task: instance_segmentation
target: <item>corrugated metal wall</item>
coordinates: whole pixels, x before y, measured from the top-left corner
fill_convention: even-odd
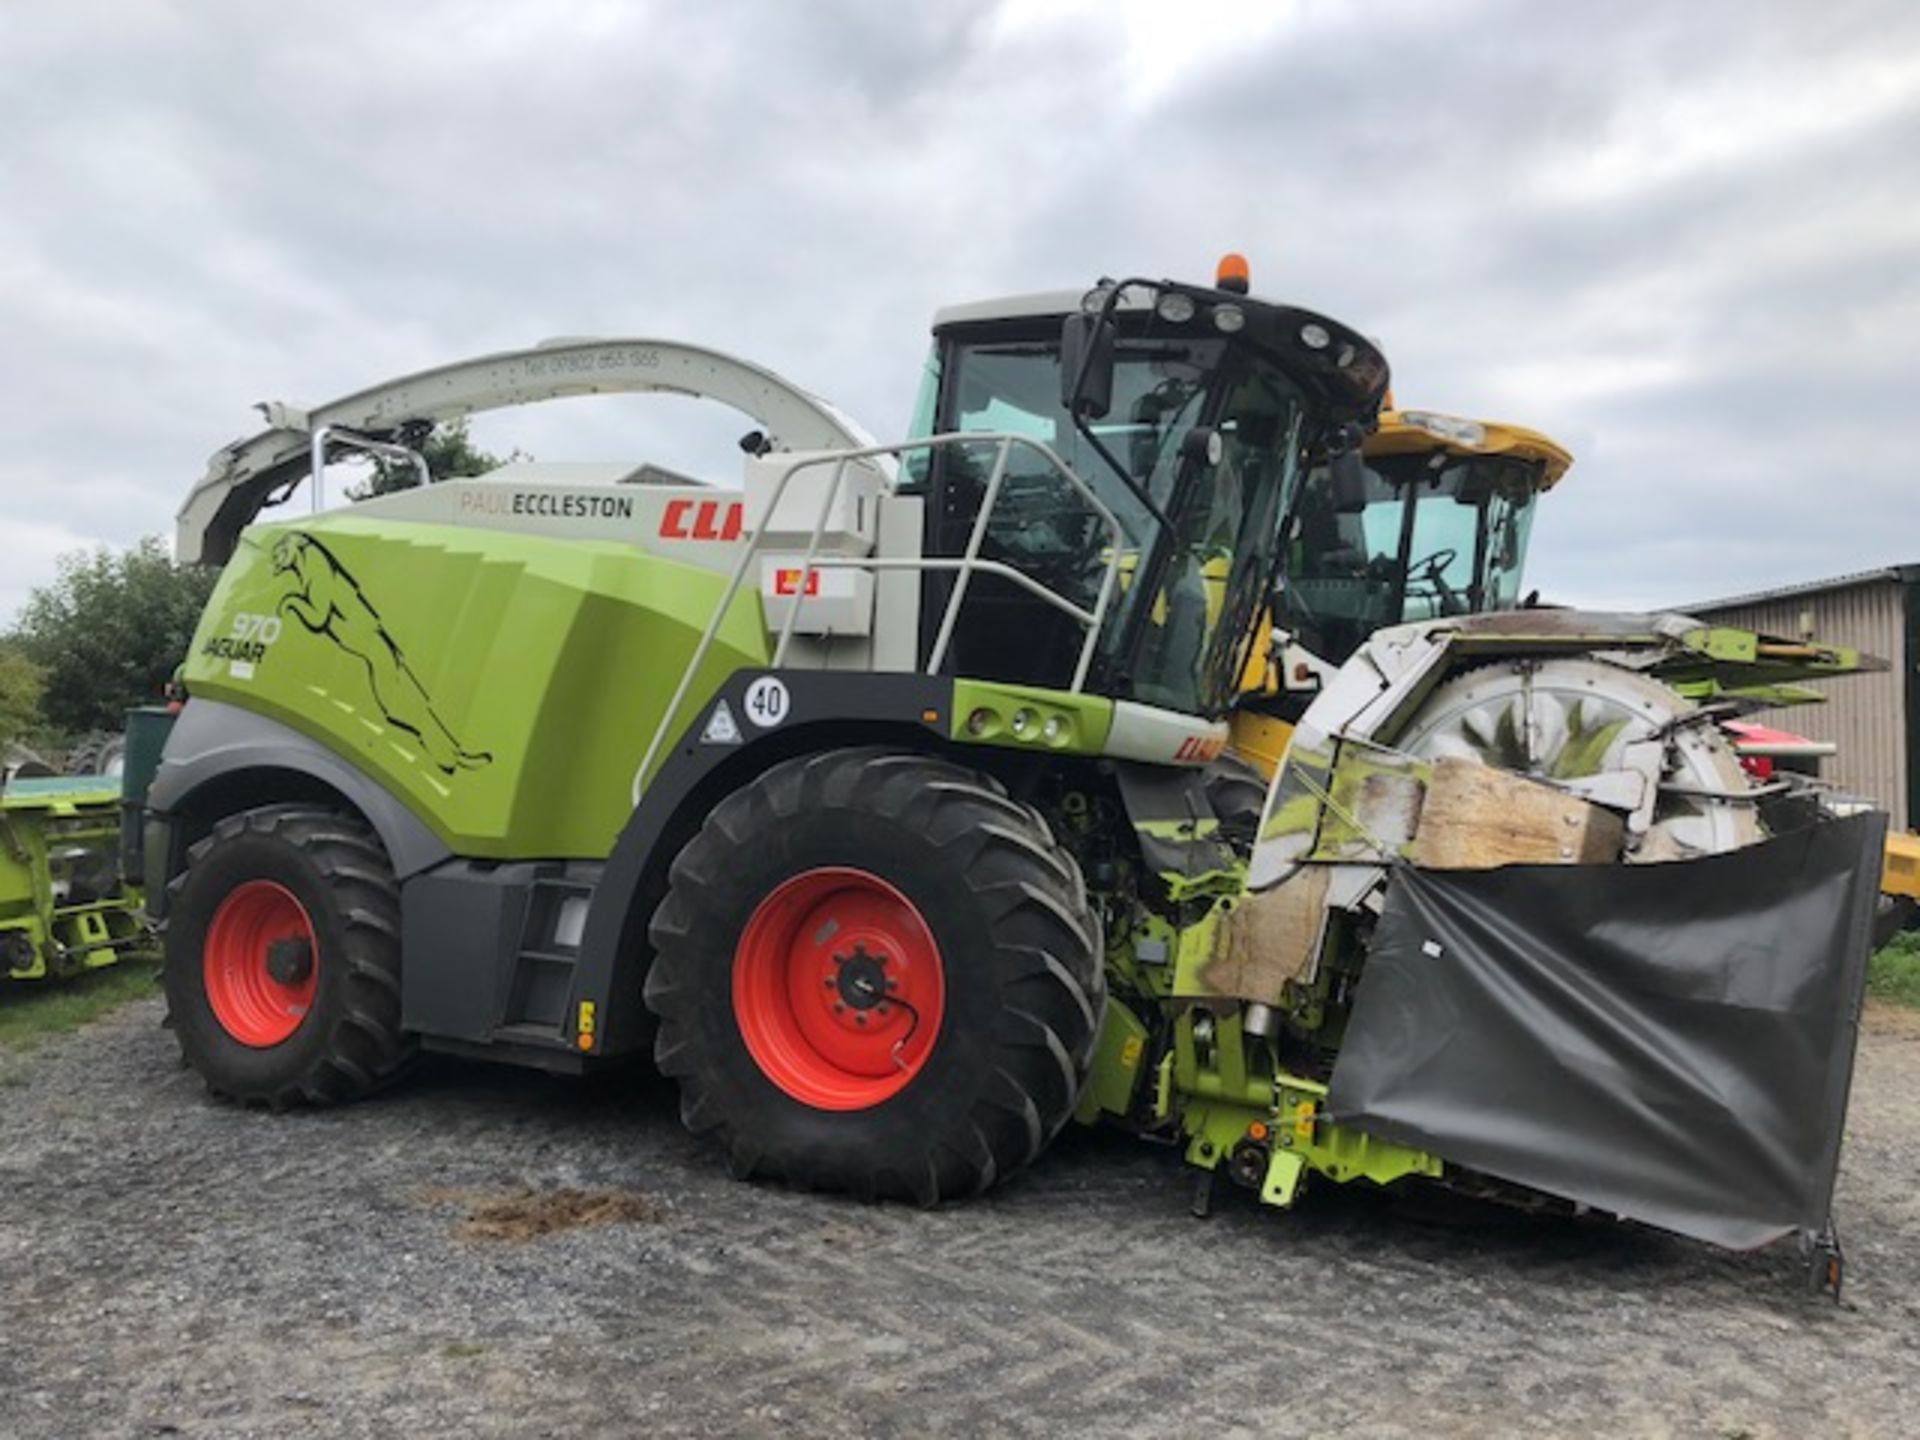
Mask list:
[[[1690,612],[1702,618],[1791,638],[1812,637],[1827,643],[1851,646],[1889,661],[1887,672],[1838,678],[1821,684],[1829,703],[1760,711],[1753,717],[1762,723],[1838,744],[1839,754],[1822,763],[1822,775],[1845,788],[1869,796],[1890,810],[1894,827],[1907,828],[1907,773],[1903,635],[1905,603],[1904,586],[1892,577],[1873,577],[1845,587],[1720,609],[1693,607]]]

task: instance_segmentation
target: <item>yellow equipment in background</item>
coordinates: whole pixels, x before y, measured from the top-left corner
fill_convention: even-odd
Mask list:
[[[1255,640],[1243,675],[1241,699],[1231,719],[1230,748],[1270,779],[1292,734],[1291,716],[1373,630],[1439,613],[1472,613],[1515,605],[1534,499],[1557,484],[1574,462],[1571,453],[1547,436],[1526,427],[1389,407],[1361,448],[1368,478],[1366,493],[1337,494],[1330,466],[1308,476],[1291,527],[1287,590],[1256,622],[1262,636],[1279,624],[1302,641],[1278,651]]]
[[[1886,838],[1881,893],[1911,901],[1920,900],[1920,834],[1891,830]]]
[[[1270,635],[1276,624],[1298,637],[1302,619],[1323,621],[1322,644],[1252,644],[1230,727],[1229,750],[1270,781],[1291,741],[1293,721],[1320,685],[1374,629],[1433,616],[1432,604],[1455,601],[1457,614],[1511,608],[1516,602],[1533,500],[1558,484],[1574,462],[1571,453],[1545,434],[1522,426],[1389,407],[1361,448],[1370,485],[1367,495],[1335,496],[1329,466],[1309,475],[1295,519],[1288,573],[1295,614],[1263,611],[1257,621],[1259,635]],[[1894,831],[1885,840],[1879,943],[1920,914],[1920,834]],[[1421,538],[1420,504],[1444,493],[1457,504],[1441,508],[1462,544]]]

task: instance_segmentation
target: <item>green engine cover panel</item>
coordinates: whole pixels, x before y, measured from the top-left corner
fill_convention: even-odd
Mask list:
[[[489,530],[359,519],[349,512],[320,516],[305,524],[258,525],[245,532],[201,620],[184,673],[188,692],[266,714],[324,743],[398,795],[457,853],[481,858],[604,858],[632,810],[634,773],[723,590],[726,577],[606,541],[561,541]],[[768,649],[759,596],[747,590],[736,599],[692,686],[687,715],[735,669],[766,664]]]

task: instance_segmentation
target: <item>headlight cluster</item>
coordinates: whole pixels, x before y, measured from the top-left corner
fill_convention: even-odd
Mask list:
[[[1153,305],[1154,313],[1163,322],[1178,325],[1190,324],[1200,313],[1202,306],[1192,295],[1176,290],[1159,291]],[[1247,314],[1241,306],[1229,302],[1206,305],[1207,316],[1220,334],[1229,335],[1240,332],[1246,326]],[[1084,293],[1081,302],[1082,309],[1089,313],[1098,313],[1105,307],[1115,288],[1114,282],[1103,282]],[[1128,290],[1147,286],[1152,282],[1133,282],[1121,287]]]
[[[1155,308],[1159,318],[1169,323],[1183,324],[1191,321],[1196,312],[1196,303],[1191,296],[1177,291],[1162,292]]]
[[[1071,745],[1077,736],[1076,720],[1072,712],[1036,703],[1020,703],[1007,708],[990,704],[977,705],[968,714],[964,726],[967,736],[974,739],[1010,741],[1018,745],[1057,749]]]
[[[1192,295],[1180,291],[1168,290],[1160,293],[1154,307],[1156,316],[1168,324],[1183,325],[1193,321],[1200,310],[1200,305]],[[1228,302],[1208,306],[1208,315],[1214,327],[1219,333],[1229,335],[1237,333],[1245,327],[1246,314],[1240,306]]]
[[[1222,336],[1234,336],[1245,330],[1250,319],[1248,306],[1230,300],[1220,301],[1178,289],[1162,289],[1163,282],[1139,278],[1125,281],[1103,279],[1081,296],[1081,307],[1086,313],[1099,314],[1117,300],[1118,308],[1136,310],[1145,308],[1145,293],[1151,297],[1152,314],[1163,323],[1180,326],[1202,321]],[[1326,357],[1340,370],[1349,370],[1361,357],[1353,343],[1341,341],[1336,349],[1336,336],[1329,326],[1314,320],[1305,320],[1295,333],[1295,340],[1303,348]],[[1223,259],[1216,281],[1217,291],[1236,296],[1248,295],[1248,272],[1243,257],[1231,255]]]

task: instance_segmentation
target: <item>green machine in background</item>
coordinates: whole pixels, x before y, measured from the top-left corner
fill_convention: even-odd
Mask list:
[[[139,707],[128,715],[123,763],[115,774],[58,776],[13,774],[0,783],[0,978],[19,980],[56,979],[108,966],[129,955],[157,954],[157,944],[145,921],[137,849],[141,803],[174,716],[168,706]],[[113,753],[123,754],[118,736]]]
[[[0,789],[0,975],[21,981],[56,978],[112,964],[126,954],[151,945],[141,919],[139,891],[123,883],[119,856],[121,835],[121,781],[110,777],[15,778]]]

